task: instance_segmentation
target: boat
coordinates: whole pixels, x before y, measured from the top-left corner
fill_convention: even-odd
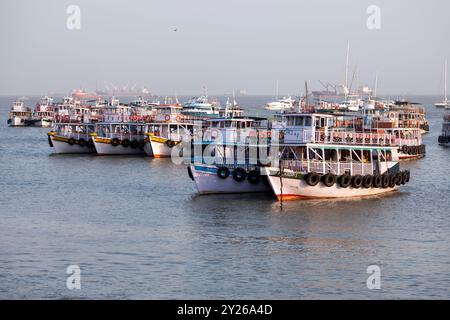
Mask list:
[[[268,102],[265,107],[266,110],[275,111],[279,111],[292,110],[294,106],[295,100],[290,96],[286,96],[284,97],[275,101],[269,102]]]
[[[146,124],[142,123],[122,122],[104,122],[100,123],[96,123],[95,132],[90,134],[96,151],[98,155],[129,155],[144,154],[144,136],[146,132]]]
[[[14,127],[29,126],[31,123],[32,117],[32,113],[31,109],[25,106],[23,100],[21,99],[16,99],[13,103],[13,105],[9,113],[9,118],[7,122],[9,126]]]
[[[410,178],[409,170],[400,171],[397,151],[396,147],[391,146],[393,137],[387,134],[356,132],[336,130],[332,127],[335,120],[332,115],[318,114],[286,114],[286,127],[280,140],[280,157],[277,165],[262,167],[262,172],[267,175],[271,187],[278,200],[340,198],[363,197],[383,194],[397,190],[399,186],[408,182]]]
[[[53,100],[51,97],[45,96],[40,99],[36,106],[32,116],[32,125],[40,127],[51,127],[53,123],[55,114],[54,109]]]
[[[261,174],[259,162],[264,157],[262,152],[268,152],[267,145],[260,150],[258,141],[267,141],[268,133],[268,121],[263,118],[242,117],[238,118],[211,119],[204,128],[201,141],[193,141],[193,153],[183,156],[189,164],[187,168],[189,177],[194,181],[199,194],[240,193],[249,193],[270,192],[268,181]]]
[[[179,144],[182,140],[185,134],[192,133],[193,127],[193,123],[189,120],[190,117],[181,113],[182,105],[177,102],[173,103],[166,99],[165,103],[154,107],[156,113],[153,118],[155,120],[147,124],[146,135],[144,147],[144,150],[147,155],[158,158],[169,157],[171,156],[173,147]]]
[[[53,129],[47,133],[49,145],[54,148],[55,152],[53,153],[62,154],[72,154],[95,153],[95,149],[90,136],[95,130],[95,124],[79,123],[55,123]]]
[[[447,60],[445,60],[444,67],[444,99],[442,102],[434,103],[435,107],[444,108],[450,108],[450,100],[448,100],[447,87]]]
[[[438,138],[438,143],[443,146],[449,146],[450,144],[450,114],[446,114],[443,118],[443,122],[441,135]]]
[[[219,113],[218,108],[211,102],[209,100],[206,87],[204,87],[202,96],[197,97],[193,97],[186,102],[181,106],[183,106],[182,113],[190,116],[203,117],[218,117]]]

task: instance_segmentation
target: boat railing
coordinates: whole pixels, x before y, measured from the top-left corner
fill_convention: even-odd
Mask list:
[[[116,138],[120,140],[123,140],[127,139],[131,141],[134,138],[139,139],[143,139],[144,137],[144,133],[140,134],[136,133],[114,133],[100,134],[99,132],[98,136],[101,137],[112,139]]]
[[[71,138],[78,140],[82,138],[86,140],[89,139],[89,133],[82,133],[74,132],[76,133],[68,132],[57,132],[56,135],[62,137],[70,139]]]
[[[327,132],[315,131],[315,141],[312,141],[317,143],[336,144],[366,145],[373,146],[387,146],[391,145],[394,141],[394,136],[390,134],[368,133],[360,132],[356,132],[336,131],[332,130]]]
[[[401,147],[404,145],[409,146],[413,146],[420,145],[422,142],[421,138],[407,138],[409,139],[401,138],[396,138],[393,145],[400,147]]]
[[[335,161],[305,160],[281,160],[281,169],[288,169],[294,172],[300,172],[304,173],[311,172],[315,172],[321,174],[332,173],[338,175],[346,173],[353,175],[360,175],[373,174],[373,168],[372,163],[368,162],[369,163],[354,161],[341,161],[337,162]]]

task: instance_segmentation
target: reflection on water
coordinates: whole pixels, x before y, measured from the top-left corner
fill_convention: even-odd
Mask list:
[[[305,298],[450,298],[449,280],[450,268],[449,248],[450,220],[448,213],[449,172],[448,158],[450,149],[440,148],[436,142],[440,131],[442,110],[428,108],[431,131],[424,139],[427,146],[427,158],[401,164],[411,171],[411,182],[399,191],[386,196],[360,199],[285,201],[282,207],[271,194],[245,194],[199,196],[184,167],[172,164],[170,160],[135,156],[50,155],[44,128],[6,128],[6,119],[12,98],[0,98],[0,166],[2,174],[0,181],[0,298]],[[79,264],[82,270],[82,291],[67,291],[65,268],[71,264]],[[371,291],[366,288],[367,265],[378,264],[382,271],[382,290]],[[264,102],[264,98],[246,97],[242,104],[255,108]],[[416,98],[429,103],[436,98]]]

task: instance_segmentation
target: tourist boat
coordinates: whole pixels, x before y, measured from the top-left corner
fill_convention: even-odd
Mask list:
[[[447,87],[447,60],[445,60],[444,69],[444,100],[441,102],[440,102],[433,104],[437,107],[442,108],[450,108],[450,100],[448,100]]]
[[[236,193],[270,192],[269,184],[265,177],[261,175],[259,164],[262,159],[267,157],[268,151],[267,147],[268,127],[268,120],[261,118],[242,117],[229,119],[211,119],[203,131],[202,138],[199,142],[194,141],[190,155],[183,154],[185,161],[189,162],[188,169],[189,176],[195,183],[199,194]],[[258,147],[262,140],[263,149]]]
[[[400,171],[398,159],[397,148],[392,146],[394,136],[387,134],[382,134],[333,130],[334,116],[322,114],[286,114],[286,126],[279,143],[280,151],[280,156],[277,163],[261,168],[263,174],[267,175],[271,187],[278,200],[318,198],[335,198],[362,197],[382,194],[397,190],[399,186],[409,181],[409,171]]]
[[[54,110],[53,99],[47,96],[45,96],[39,100],[33,113],[32,120],[34,126],[43,127],[51,127],[53,123],[54,119],[54,114],[55,114]]]
[[[393,106],[391,105],[386,113],[395,112],[395,117],[398,118],[398,126],[402,128],[419,128],[422,134],[429,132],[429,126],[426,117],[426,113],[424,108],[419,104],[406,101],[395,101]]]
[[[101,123],[96,123],[95,132],[90,135],[94,144],[97,154],[102,155],[127,155],[144,154],[144,136],[146,132],[146,124],[142,123],[122,122],[105,122]]]
[[[9,118],[7,122],[9,126],[14,127],[25,126],[29,126],[31,123],[32,116],[32,112],[30,108],[26,107],[21,99],[18,99],[13,102],[13,105],[9,113]]]
[[[175,103],[169,103],[170,101],[166,99],[165,103],[154,107],[155,113],[151,119],[155,120],[147,124],[145,143],[144,150],[147,155],[159,158],[171,156],[173,147],[179,144],[182,140],[185,134],[191,134],[193,129],[193,123],[190,121],[188,116],[181,114],[182,105],[177,102]]]
[[[398,116],[405,113],[392,110],[389,111],[381,113],[380,115],[372,119],[372,121],[370,125],[372,130],[376,130],[378,132],[382,132],[393,135],[395,138],[392,145],[398,148],[398,156],[400,160],[413,159],[417,159],[425,156],[426,148],[422,141],[422,130],[420,127],[420,121],[405,119]],[[410,124],[414,122],[414,125]]]
[[[443,146],[449,146],[450,144],[450,114],[446,114],[443,119],[442,131],[441,134],[438,139],[439,144]]]
[[[47,133],[49,145],[54,148],[56,154],[66,154],[95,153],[95,149],[90,136],[95,130],[95,124],[79,123],[56,123],[51,131]]]

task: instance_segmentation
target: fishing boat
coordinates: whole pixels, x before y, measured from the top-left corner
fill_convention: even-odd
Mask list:
[[[444,100],[441,102],[440,102],[433,104],[437,107],[442,108],[450,108],[450,100],[448,100],[447,87],[447,60],[445,60],[444,67]]]
[[[62,154],[95,153],[95,149],[90,136],[95,130],[95,124],[77,123],[56,123],[51,131],[47,133],[49,145],[54,148],[55,152],[53,153]]]
[[[450,114],[446,114],[443,118],[443,122],[441,135],[438,137],[438,141],[440,145],[445,146],[449,146],[450,144]]]
[[[203,132],[202,139],[198,142],[194,141],[192,152],[189,156],[188,175],[195,183],[199,194],[236,193],[247,193],[270,192],[268,181],[261,174],[259,163],[267,152],[268,125],[267,119],[244,117],[230,119],[218,119],[210,120]],[[262,149],[258,149],[260,140],[265,145]],[[187,155],[182,154],[186,159]]]
[[[9,113],[9,118],[7,122],[9,126],[14,127],[27,126],[31,125],[32,113],[31,109],[25,106],[23,100],[21,99],[16,99],[13,103],[13,105]]]
[[[95,132],[90,134],[97,154],[102,155],[127,155],[144,154],[144,136],[146,132],[146,124],[142,123],[122,122],[105,122],[101,123],[96,123]]]
[[[278,164],[262,168],[262,172],[267,175],[271,187],[278,200],[318,198],[335,198],[362,197],[383,194],[397,190],[399,186],[408,182],[410,177],[409,171],[400,171],[398,159],[397,148],[391,146],[394,138],[388,134],[382,134],[333,130],[334,116],[321,114],[287,114],[286,119],[286,127],[280,140],[280,155]]]

